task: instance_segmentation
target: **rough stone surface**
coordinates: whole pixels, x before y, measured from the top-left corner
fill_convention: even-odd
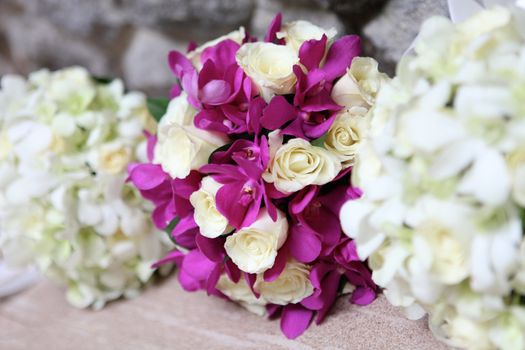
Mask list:
[[[175,80],[167,64],[167,56],[170,51],[175,49],[184,51],[185,47],[180,47],[177,43],[169,39],[165,36],[155,31],[145,28],[136,31],[124,56],[123,63],[123,68],[124,78],[130,89],[146,89],[154,94],[160,94],[162,97],[162,91],[154,91],[160,90],[173,84]]]
[[[416,37],[422,22],[428,17],[437,15],[448,16],[447,0],[390,0],[386,5],[380,14],[363,28],[363,35],[365,40],[368,44],[367,49],[372,54],[382,63],[384,68],[393,74],[395,64],[401,57]]]
[[[146,349],[150,350],[173,349],[181,350],[208,349],[221,350],[243,349],[266,350],[343,350],[347,349],[366,350],[388,350],[392,349],[415,350],[446,350],[446,346],[433,339],[425,320],[411,321],[406,319],[381,296],[371,305],[364,307],[349,304],[343,297],[338,300],[334,310],[320,326],[313,325],[297,340],[288,340],[280,333],[278,321],[270,321],[252,314],[233,304],[217,298],[207,296],[203,293],[189,293],[182,290],[174,277],[159,285],[148,289],[139,297],[133,300],[114,302],[100,312],[75,309],[66,303],[63,292],[46,283],[42,283],[33,288],[0,303],[0,348],[12,350],[51,349],[55,350],[114,349]]]
[[[342,22],[338,18],[336,14],[320,7],[316,2],[308,2],[308,6],[305,5],[306,1],[295,1],[289,2],[273,0],[258,0],[256,9],[251,24],[251,32],[258,37],[264,36],[269,24],[278,12],[282,13],[284,22],[302,19],[307,20],[325,29],[334,28],[341,34],[345,34],[345,28]]]
[[[254,35],[263,35],[269,23],[277,12],[282,12],[285,21],[300,19],[309,20],[324,28],[336,28],[340,34],[355,33],[363,36],[364,54],[376,57],[383,68],[392,74],[396,62],[415,37],[423,19],[432,15],[447,14],[445,0],[173,0],[0,0],[0,74],[13,71],[25,74],[40,67],[59,68],[78,63],[89,68],[94,74],[109,76],[123,76],[133,87],[157,94],[168,91],[172,79],[165,65],[165,57],[157,57],[166,53],[171,48],[185,48],[190,40],[202,43],[244,25]]]

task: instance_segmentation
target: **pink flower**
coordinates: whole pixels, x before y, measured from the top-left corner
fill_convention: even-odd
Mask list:
[[[217,210],[227,218],[230,225],[237,229],[248,226],[255,221],[263,202],[268,210],[269,215],[275,221],[277,217],[277,212],[266,191],[267,185],[262,179],[262,175],[269,162],[269,152],[266,138],[262,137],[259,146],[257,143],[246,140],[236,140],[227,151],[218,153],[212,156],[212,160],[219,163],[206,165],[201,168],[202,172],[212,175],[215,180],[223,185],[216,194]]]
[[[303,43],[299,52],[300,61],[307,70],[306,74],[300,65],[294,66],[294,72],[297,78],[293,103],[286,96],[275,96],[264,111],[261,120],[261,125],[268,130],[282,129],[283,134],[309,139],[319,138],[327,132],[332,124],[336,114],[342,108],[334,102],[330,96],[334,81],[345,74],[353,59],[360,51],[360,38],[354,35],[345,36],[334,42],[328,50],[324,64],[320,67],[327,45],[327,38],[324,34],[320,40],[310,40]]]

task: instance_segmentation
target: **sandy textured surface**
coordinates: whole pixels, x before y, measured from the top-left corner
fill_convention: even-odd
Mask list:
[[[173,277],[166,282],[150,288],[140,297],[133,300],[114,302],[102,311],[77,310],[67,304],[61,291],[47,282],[42,282],[36,286],[14,297],[0,302],[0,349],[47,349],[51,350],[74,349],[275,349],[299,350],[304,349],[403,349],[434,350],[447,349],[443,345],[434,340],[424,321],[414,322],[405,319],[381,297],[368,307],[352,306],[341,298],[331,316],[320,326],[312,325],[304,335],[295,341],[288,340],[280,334],[278,322],[267,320],[251,314],[233,304],[198,293],[185,293]]]

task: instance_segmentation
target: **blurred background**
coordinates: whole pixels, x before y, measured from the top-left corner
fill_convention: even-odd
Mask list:
[[[283,12],[284,20],[305,19],[325,28],[335,27],[340,34],[351,33],[360,34],[364,41],[364,54],[374,56],[380,63],[382,69],[392,75],[395,63],[413,40],[423,19],[432,15],[447,15],[446,0],[0,0],[0,74],[15,73],[25,74],[42,67],[55,69],[76,64],[87,67],[94,75],[106,77],[122,77],[131,89],[139,89],[156,96],[165,96],[174,80],[166,64],[167,53],[172,49],[185,50],[190,40],[201,43],[243,26],[253,35],[262,36],[276,12]]]

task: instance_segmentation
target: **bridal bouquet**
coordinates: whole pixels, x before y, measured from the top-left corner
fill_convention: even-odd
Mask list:
[[[344,204],[341,215],[345,232],[355,240],[360,258],[368,258],[375,282],[385,289],[385,295],[392,304],[403,307],[410,318],[418,318],[428,311],[430,326],[436,335],[451,345],[471,349],[525,349],[525,241],[523,236],[525,221],[525,10],[516,8],[495,7],[478,14],[467,21],[457,25],[444,18],[432,18],[424,24],[415,48],[415,56],[405,58],[398,67],[398,77],[382,89],[377,99],[369,133],[361,144],[353,173],[353,184],[363,191],[363,198]]]
[[[334,30],[325,30],[303,20],[282,25],[279,15],[274,19],[263,42],[248,35],[241,29],[199,47],[191,45],[187,54],[174,51],[169,54],[169,64],[178,81],[172,90],[171,102],[156,100],[153,105],[161,118],[156,136],[149,139],[149,162],[130,165],[130,180],[155,206],[153,220],[158,228],[165,229],[178,248],[158,264],[174,262],[180,267],[179,281],[187,291],[206,290],[208,294],[230,299],[258,314],[273,317],[281,316],[281,327],[286,336],[293,339],[303,333],[315,316],[317,324],[323,320],[340,294],[351,293],[350,302],[366,306],[375,299],[377,288],[365,263],[358,258],[353,241],[343,234],[338,217],[341,206],[347,199],[359,197],[360,192],[351,186],[349,178],[357,147],[368,124],[368,113],[380,88],[387,79],[373,59],[358,57],[360,46],[359,38],[351,35],[336,39]]]
[[[131,185],[125,183],[128,162],[146,159],[146,138],[143,134],[144,129],[154,131],[155,123],[147,110],[145,97],[138,93],[125,93],[122,82],[118,80],[103,84],[95,81],[83,68],[71,68],[53,72],[42,70],[31,74],[27,80],[17,76],[4,76],[1,82],[0,97],[0,247],[4,260],[13,265],[33,263],[46,275],[67,287],[67,300],[76,306],[100,308],[108,301],[122,296],[133,297],[154,273],[149,266],[167,253],[167,245],[149,222],[150,206]]]

